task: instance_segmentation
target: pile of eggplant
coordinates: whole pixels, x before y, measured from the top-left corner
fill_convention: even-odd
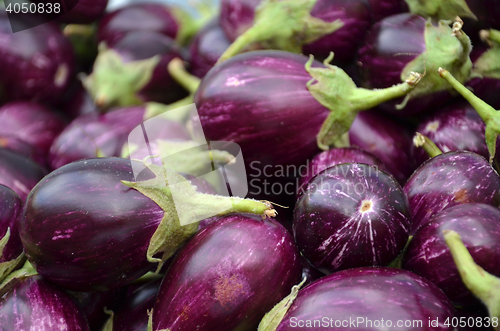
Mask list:
[[[0,7],[0,331],[257,331],[322,330],[500,330],[500,143],[500,2],[496,0],[147,0],[81,0],[68,3],[61,15],[39,12],[21,13],[9,2]]]

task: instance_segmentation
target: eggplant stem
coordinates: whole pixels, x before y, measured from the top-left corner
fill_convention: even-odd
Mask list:
[[[413,143],[415,147],[422,147],[431,158],[436,156],[442,154],[442,152],[439,148],[431,139],[424,135],[418,132],[417,131],[413,139]]]
[[[450,230],[444,230],[443,233],[446,244],[449,248],[462,280],[466,287],[487,306],[491,318],[500,319],[500,279],[487,272],[481,267],[475,263],[470,253],[457,232]],[[500,330],[498,323],[494,330]]]
[[[200,85],[201,79],[191,74],[186,70],[184,65],[184,61],[179,58],[173,58],[168,64],[167,69],[169,73],[174,79],[178,83],[184,88],[191,94],[195,93]]]

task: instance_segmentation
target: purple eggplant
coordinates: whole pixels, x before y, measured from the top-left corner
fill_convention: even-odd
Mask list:
[[[374,20],[377,22],[386,17],[401,13],[407,12],[408,8],[407,4],[405,0],[368,0]]]
[[[44,165],[51,145],[53,141],[66,126],[65,120],[55,112],[39,104],[32,102],[19,101],[9,103],[0,108],[0,121],[2,125],[0,128],[0,138],[2,141],[2,146],[7,148],[11,147],[9,140],[13,138],[21,141],[33,147],[35,154],[33,156],[35,160]]]
[[[72,92],[68,98],[61,107],[61,110],[66,114],[73,119],[75,119],[80,116],[86,115],[92,113],[98,114],[100,111],[92,99],[92,98],[83,87],[80,81],[78,81],[73,88]]]
[[[47,171],[37,163],[22,155],[6,149],[0,148],[0,184],[8,187],[18,194],[23,202],[24,201],[32,189],[47,173]]]
[[[103,15],[109,0],[78,0],[77,4],[73,8],[62,15],[63,16],[58,17],[57,21],[62,23],[77,24],[89,24],[99,19]]]
[[[278,49],[307,54],[312,54],[320,58],[327,58],[331,52],[335,52],[335,61],[348,62],[352,60],[356,51],[372,21],[369,4],[363,0],[318,0],[304,1],[300,4],[293,1],[266,1],[229,0],[221,2],[221,13],[220,22],[227,35],[233,42],[221,57],[221,61],[233,56],[247,47],[255,45],[268,49]]]
[[[307,163],[307,169],[305,174],[301,174],[299,181],[299,186],[302,188],[316,175],[327,168],[338,164],[347,163],[362,163],[372,165],[382,170],[386,170],[384,164],[374,155],[359,148],[351,147],[347,148],[334,148],[316,155],[311,161]]]
[[[487,158],[489,156],[487,147],[485,141],[485,124],[472,106],[462,101],[448,106],[431,115],[421,122],[416,131],[428,137],[438,148],[444,152],[463,150],[473,152]],[[412,144],[412,152],[418,165],[430,158],[424,149],[416,147]]]
[[[452,35],[452,29],[444,21],[436,25],[415,14],[404,13],[387,17],[372,26],[365,40],[358,53],[358,63],[361,79],[361,85],[368,88],[383,88],[399,83],[410,71],[426,72],[422,80],[414,90],[403,99],[394,100],[380,105],[381,109],[392,113],[404,115],[413,115],[425,112],[444,104],[452,97],[449,84],[442,80],[436,70],[437,67],[450,68],[459,80],[463,82],[469,78],[472,67],[472,63],[469,56],[472,47],[469,37],[459,29],[463,26],[458,22],[453,28],[456,33]],[[454,49],[453,54],[449,49]]]
[[[452,304],[439,288],[425,279],[410,272],[400,269],[367,267],[346,270],[326,276],[311,284],[298,292],[294,301],[278,314],[279,318],[273,320],[270,316],[266,316],[259,327],[259,331],[318,330],[385,330],[389,329],[406,330],[454,330],[444,323],[450,323],[455,314]],[[276,323],[273,327],[267,323],[270,319]],[[294,300],[289,296],[287,300]]]
[[[410,228],[410,212],[406,196],[402,188],[393,177],[372,166],[358,163],[336,165],[326,169],[309,181],[306,191],[298,200],[294,210],[293,227],[295,239],[301,252],[314,267],[326,273],[353,267],[388,265],[401,253],[408,239]]]
[[[91,331],[97,330],[101,330],[103,325],[104,325],[110,316],[105,311],[113,311],[122,305],[127,296],[128,286],[117,288],[109,291],[101,292],[77,292],[67,291],[74,299],[87,320]]]
[[[125,106],[136,105],[151,101],[168,104],[183,98],[187,95],[183,88],[172,78],[166,68],[171,59],[186,57],[185,51],[171,38],[156,32],[148,31],[133,31],[128,33],[108,48],[105,44],[100,46],[98,55],[94,65],[92,73],[83,80],[83,84],[95,102],[98,107],[107,108],[114,106]]]
[[[191,73],[199,78],[203,78],[206,74],[216,63],[225,50],[229,47],[230,43],[221,27],[216,20],[201,30],[194,38],[189,47],[190,53],[190,57]]]
[[[190,185],[182,184],[183,194],[176,194],[176,205],[167,190],[165,172],[170,183],[187,182],[184,178],[165,169],[145,168],[135,179],[132,167],[141,166],[129,160],[117,158],[99,158],[74,162],[57,169],[44,178],[31,192],[26,202],[20,222],[20,234],[26,255],[40,275],[55,284],[74,291],[100,291],[120,287],[141,276],[155,266],[152,262],[162,262],[169,258],[181,244],[196,232],[200,220],[206,215],[205,206],[210,206],[208,213],[218,210],[220,214],[241,211],[270,216],[275,214],[269,203],[257,201],[222,197],[199,193]],[[163,253],[162,259],[154,257],[159,253]],[[180,223],[180,217],[188,221]]]
[[[116,312],[113,321],[113,330],[126,331],[146,331],[148,323],[148,312],[153,308],[161,283],[161,278],[144,284],[136,289],[126,298],[124,302]]]
[[[411,90],[413,85],[411,78],[405,83],[383,90],[368,90],[357,88],[351,78],[341,69],[331,65],[325,67],[301,55],[280,51],[255,51],[240,54],[216,66],[204,77],[194,98],[198,110],[199,120],[193,118],[193,123],[200,122],[206,138],[210,141],[232,141],[238,144],[251,171],[256,170],[261,171],[265,166],[302,164],[319,151],[318,146],[325,149],[339,142],[359,111],[371,108],[379,103],[404,94]],[[312,85],[311,77],[319,81]]]
[[[98,42],[105,42],[109,46],[113,45],[129,32],[136,31],[147,31],[156,32],[171,38],[175,39],[179,29],[179,25],[170,8],[163,4],[155,3],[133,3],[124,7],[106,14],[99,22],[99,26],[97,36]]]
[[[409,179],[403,188],[408,196],[412,218],[412,227],[411,234],[415,234],[419,227],[431,222],[432,216],[450,207],[461,204],[477,202],[489,204],[495,207],[500,206],[500,178],[497,173],[483,157],[475,153],[464,151],[450,152],[436,156],[422,164]]]
[[[161,285],[153,311],[152,322],[153,330],[254,330],[266,312],[287,295],[300,278],[301,270],[300,257],[291,236],[283,226],[273,220],[260,220],[241,215],[231,215],[212,223],[197,234],[185,245],[172,263]]]
[[[417,167],[411,154],[412,139],[410,133],[405,127],[385,115],[371,111],[359,113],[353,123],[349,131],[349,141],[352,146],[356,146],[376,156],[384,163],[385,167],[398,181],[402,186]]]
[[[457,305],[471,305],[478,304],[474,296],[463,284],[450,252],[447,248],[443,235],[443,231],[452,230],[462,234],[462,240],[478,265],[493,275],[500,276],[500,266],[497,261],[500,260],[500,210],[495,207],[480,203],[472,203],[453,206],[435,215],[430,222],[420,227],[413,237],[404,256],[402,267],[429,280],[441,288],[448,297]]]
[[[49,283],[39,276],[32,276],[32,277],[17,279],[8,284],[2,291],[2,295],[0,298],[0,323],[2,330],[6,330],[27,331],[31,330],[50,331],[56,330],[79,331],[88,331],[89,329],[87,322],[75,302],[64,292]]]
[[[2,253],[0,255],[0,263],[10,261],[17,258],[23,251],[22,245],[18,233],[18,219],[21,213],[23,202],[17,194],[12,190],[4,185],[0,185],[0,239],[4,238],[8,230],[9,232],[9,237],[7,242],[3,247]]]
[[[71,44],[62,34],[57,24],[50,22],[12,34],[11,26],[5,11],[0,11],[0,38],[2,42],[0,48],[0,56],[2,60],[0,64],[0,100],[8,101],[17,100],[30,100],[56,104],[73,82],[75,71],[75,62],[73,50]],[[16,16],[9,18],[15,21],[20,19]],[[22,22],[12,22],[12,24],[25,24]]]

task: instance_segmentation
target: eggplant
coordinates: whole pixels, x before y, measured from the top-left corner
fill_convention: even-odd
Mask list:
[[[213,21],[200,31],[198,33],[194,38],[189,46],[190,56],[190,70],[192,74],[202,79],[206,74],[216,63],[225,50],[229,47],[230,43],[223,30],[217,21]]]
[[[2,146],[16,151],[17,141],[21,141],[31,146],[34,153],[33,159],[43,165],[45,165],[47,156],[51,145],[53,141],[66,126],[66,121],[58,114],[44,106],[34,102],[19,101],[7,103],[0,108],[0,121],[2,125],[0,128],[0,140],[2,140]],[[14,138],[14,148],[8,148],[12,146],[10,142]],[[21,151],[26,149],[22,148]]]
[[[280,165],[300,165],[319,151],[318,146],[324,149],[341,143],[342,137],[348,130],[359,111],[371,108],[381,102],[407,93],[416,85],[415,76],[411,76],[405,83],[383,90],[368,90],[357,88],[347,74],[339,68],[328,64],[331,58],[326,60],[324,66],[302,55],[281,51],[268,51],[245,52],[217,65],[204,77],[194,98],[198,110],[199,120],[195,114],[192,119],[193,124],[200,122],[207,141],[228,141],[237,143],[241,147],[247,166],[257,175],[262,174],[262,167]],[[311,77],[317,80],[316,85],[311,81]],[[193,131],[201,130],[193,125]]]
[[[123,304],[116,311],[116,313],[113,319],[113,329],[121,331],[146,331],[148,323],[148,313],[153,307],[155,303],[157,294],[161,284],[162,278],[151,281],[137,288],[125,299]]]
[[[92,99],[92,98],[83,87],[79,80],[73,89],[71,95],[64,103],[60,109],[72,119],[75,119],[80,116],[86,115],[92,113],[100,113],[100,111]]]
[[[306,191],[298,200],[294,210],[293,223],[294,236],[301,253],[313,266],[326,274],[343,269],[366,266],[379,266],[388,265],[400,254],[408,240],[411,222],[408,201],[404,191],[393,177],[372,166],[359,163],[346,163],[327,168],[309,181]]]
[[[56,330],[79,331],[89,331],[89,327],[85,318],[74,301],[64,292],[49,283],[40,276],[34,276],[30,277],[17,279],[2,290],[2,295],[0,298],[0,323],[2,330],[6,330],[27,331],[31,330],[50,331]]]
[[[62,15],[58,17],[57,21],[62,23],[71,24],[88,24],[92,23],[97,20],[103,15],[108,3],[108,0],[78,0],[75,6],[70,10],[66,12]]]
[[[382,161],[389,173],[393,175],[402,186],[417,167],[411,153],[412,139],[409,130],[399,123],[381,113],[377,113],[372,111],[358,113],[349,131],[349,139],[351,146],[356,146],[376,156]]]
[[[18,194],[23,202],[25,201],[32,188],[47,174],[46,169],[39,165],[39,164],[24,156],[9,150],[0,147],[0,184],[8,187]]]
[[[426,73],[417,87],[403,99],[398,99],[378,106],[385,111],[403,116],[414,115],[429,111],[442,105],[453,97],[449,90],[451,86],[441,79],[436,71],[439,66],[449,69],[462,83],[470,77],[472,63],[469,57],[472,48],[470,38],[460,30],[463,24],[457,21],[452,30],[444,20],[435,25],[420,16],[408,12],[387,17],[372,26],[358,52],[358,64],[362,86],[368,88],[383,88],[399,83],[412,71],[424,72]]]
[[[22,261],[24,257],[23,250],[19,235],[18,226],[18,220],[21,213],[23,202],[17,194],[12,190],[4,185],[0,185],[0,282],[14,270]]]
[[[299,184],[300,188],[305,188],[304,186],[316,175],[325,169],[338,164],[347,163],[362,163],[372,165],[382,170],[386,170],[384,164],[374,155],[359,148],[353,147],[348,147],[344,148],[334,148],[316,155],[311,161],[307,163],[307,169],[305,174],[300,173]],[[300,189],[299,194],[301,193],[302,189]]]
[[[131,3],[124,7],[106,14],[100,20],[97,35],[98,42],[105,42],[109,46],[113,45],[129,32],[136,31],[147,31],[156,32],[171,38],[175,39],[179,30],[179,26],[178,22],[172,13],[172,9],[162,4],[156,3]]]
[[[459,151],[445,153],[432,158],[421,165],[408,180],[403,189],[408,197],[412,218],[412,224],[411,235],[415,234],[419,227],[431,222],[432,216],[448,208],[456,205],[477,202],[489,204],[495,207],[500,206],[500,177],[488,162],[480,155],[465,151]]]
[[[260,220],[242,215],[230,215],[210,224],[192,238],[182,249],[172,263],[161,285],[152,314],[152,330],[247,330],[254,330],[265,313],[288,294],[294,284],[299,281],[301,270],[300,257],[291,236],[283,226],[273,220]]]
[[[320,58],[327,58],[331,52],[335,52],[335,60],[341,63],[351,61],[356,53],[356,51],[372,21],[369,4],[363,0],[315,0],[298,2],[292,1],[255,1],[227,0],[221,2],[221,25],[230,39],[233,43],[220,58],[221,61],[233,56],[248,46],[262,47],[268,49],[277,49],[313,55]],[[237,38],[233,38],[235,34]]]
[[[183,98],[188,95],[184,90],[170,75],[166,68],[171,60],[178,57],[182,58],[187,57],[186,50],[182,49],[173,39],[157,32],[149,31],[131,31],[109,47],[105,43],[100,45],[98,54],[91,74],[83,79],[84,86],[95,102],[98,107],[107,108],[114,106],[123,106],[138,105],[150,101],[168,104]]]
[[[368,0],[375,22],[379,21],[386,17],[401,13],[408,12],[408,6],[405,0]]]
[[[450,252],[447,248],[443,235],[443,231],[452,230],[462,234],[462,239],[474,260],[485,270],[493,275],[500,276],[500,267],[497,262],[500,258],[500,210],[495,207],[480,203],[469,203],[450,207],[435,215],[430,222],[420,228],[414,235],[404,255],[402,267],[427,279],[440,287],[443,291],[457,306],[468,306],[478,304],[474,296],[463,284]]]
[[[73,162],[57,169],[45,177],[31,192],[24,207],[19,230],[26,256],[38,273],[51,282],[66,289],[83,292],[108,290],[122,286],[145,274],[159,261],[158,269],[198,228],[198,223],[201,219],[218,214],[242,211],[271,217],[276,214],[268,202],[216,196],[199,193],[183,177],[165,169],[158,169],[152,166],[136,174],[136,183],[133,169],[142,165],[126,159],[114,158],[99,158]],[[173,196],[174,188],[176,193],[174,204]]]
[[[454,330],[449,325],[455,314],[454,308],[449,300],[439,288],[422,277],[401,269],[376,267],[366,267],[340,271],[324,277],[288,297],[266,316],[259,326],[259,331],[312,330],[379,330],[386,329],[409,330]],[[284,305],[285,300],[289,301]]]
[[[0,37],[3,41],[0,47],[0,56],[2,60],[0,66],[0,101],[27,100],[55,104],[61,99],[73,81],[75,73],[75,63],[74,54],[71,44],[62,34],[57,24],[50,22],[31,28],[29,19],[21,20],[18,16],[7,18],[6,11],[0,11]],[[10,24],[23,26],[26,30],[13,33]]]
[[[473,152],[482,156],[488,158],[488,150],[485,141],[485,124],[472,106],[465,102],[459,101],[439,110],[428,117],[419,124],[416,131],[426,136],[435,143],[438,148],[444,152],[463,150]],[[416,147],[412,144],[412,153],[418,165],[430,158],[424,149]]]

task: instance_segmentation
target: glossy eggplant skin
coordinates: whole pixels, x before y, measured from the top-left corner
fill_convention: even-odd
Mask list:
[[[233,214],[211,223],[192,238],[179,253],[171,265],[161,285],[153,311],[153,330],[240,330],[255,330],[264,314],[288,294],[293,286],[300,282],[301,268],[300,257],[291,236],[283,226],[271,219],[262,220],[237,214]]]
[[[104,15],[99,22],[97,36],[98,42],[105,42],[109,46],[113,45],[125,35],[129,32],[134,31],[145,31],[158,32],[175,40],[179,27],[168,6],[157,3],[133,3],[124,7]]]
[[[230,43],[223,30],[217,21],[213,21],[201,30],[194,38],[189,47],[190,55],[190,70],[192,74],[202,79],[206,74],[216,63],[225,50],[229,47]]]
[[[49,283],[40,276],[33,276],[27,278],[14,280],[3,289],[0,299],[0,330],[5,331],[29,331],[33,330],[48,331],[60,330],[75,331],[90,331],[85,318],[74,301],[64,292]]]
[[[334,60],[338,63],[345,63],[353,60],[356,54],[358,48],[361,44],[367,31],[372,23],[372,17],[370,11],[370,7],[366,0],[318,0],[311,11],[312,16],[327,22],[332,22],[340,18],[344,25],[340,29],[309,44],[303,46],[303,54],[312,54],[316,57],[321,58],[326,58],[333,51],[335,55]]]
[[[116,312],[113,322],[113,326],[115,330],[126,331],[144,331],[147,329],[148,321],[148,313],[153,307],[155,303],[156,297],[160,287],[162,278],[155,281],[149,282],[137,288],[125,299],[124,303]]]
[[[450,207],[460,204],[477,202],[489,204],[495,207],[500,206],[500,177],[485,158],[475,153],[464,151],[458,151],[441,154],[425,162],[417,169],[404,186],[404,190],[409,200],[412,218],[412,224],[411,235],[415,234],[419,227],[429,223],[434,215]]]
[[[410,272],[401,269],[374,267],[347,269],[322,278],[299,291],[298,295],[276,330],[280,331],[303,330],[374,330],[389,329],[422,331],[427,330],[453,330],[444,325],[445,319],[454,317],[454,310],[452,304],[439,288],[423,278]],[[398,321],[410,321],[411,326],[398,325]],[[436,327],[429,326],[429,320],[437,320]],[[314,320],[319,321],[320,325],[316,324],[312,324]]]
[[[47,155],[53,141],[66,126],[66,121],[59,115],[52,110],[35,102],[17,101],[8,103],[0,108],[0,135],[1,145],[8,148],[13,147],[10,143],[13,138],[21,141],[31,146],[34,152],[33,159],[43,165],[45,165]],[[16,150],[16,147],[10,149]],[[17,146],[15,142],[13,146]]]
[[[0,56],[2,60],[0,64],[0,100],[8,101],[19,100],[29,100],[55,104],[60,100],[73,81],[75,72],[75,60],[72,45],[62,34],[57,24],[50,22],[22,31],[13,33],[5,11],[0,11],[0,37],[2,41],[0,48]],[[17,22],[12,24],[23,24],[23,22]],[[19,20],[13,16],[12,20]]]
[[[404,0],[368,0],[374,20],[377,22],[386,17],[401,13],[408,12],[408,6]]]
[[[348,147],[344,148],[333,148],[316,155],[311,161],[307,163],[307,172],[300,177],[299,182],[300,187],[305,189],[304,185],[305,185],[317,174],[327,168],[338,164],[347,163],[362,163],[375,166],[382,170],[386,170],[384,164],[374,155],[359,148],[353,147]]]
[[[51,147],[48,161],[51,169],[56,169],[71,162],[101,156],[111,157],[120,155],[123,145],[127,141],[128,135],[133,129],[143,121],[145,112],[145,108],[142,106],[118,108],[103,115],[93,113],[77,118],[68,125],[54,141]]]
[[[293,228],[295,239],[302,255],[316,268],[326,274],[344,269],[367,266],[380,266],[387,265],[399,255],[407,242],[411,222],[408,201],[402,188],[393,177],[369,165],[358,163],[336,165],[326,169],[314,177],[307,185],[307,190],[299,199],[295,207],[293,219]]]
[[[73,8],[57,19],[58,22],[70,24],[89,24],[99,19],[103,15],[109,0],[78,0],[77,4]]]
[[[461,279],[450,252],[445,242],[443,235],[443,230],[452,230],[459,233],[465,245],[478,265],[488,272],[496,276],[500,276],[500,266],[498,262],[500,258],[500,209],[489,205],[480,203],[471,203],[453,206],[435,215],[430,222],[420,228],[413,237],[405,254],[402,266],[406,269],[420,275],[440,287],[449,298],[457,305],[474,305],[480,303],[473,294],[466,288]]]
[[[23,202],[25,201],[32,188],[47,174],[47,171],[37,163],[25,156],[3,148],[0,148],[0,184],[8,187],[17,193]]]
[[[19,236],[18,227],[18,219],[21,213],[23,203],[19,196],[12,190],[4,185],[0,185],[0,239],[4,237],[8,229],[10,229],[10,235],[8,243],[6,244],[0,257],[0,263],[12,260],[18,257],[22,253],[23,249]]]
[[[476,153],[486,158],[489,158],[489,153],[485,141],[485,124],[476,111],[468,102],[459,102],[448,106],[440,110],[428,117],[419,124],[416,131],[421,133],[430,139],[444,152],[464,150]],[[425,161],[430,158],[423,148],[419,148],[412,146],[412,153],[419,166]]]
[[[141,276],[153,267],[146,259],[146,253],[151,237],[159,225],[164,213],[158,205],[141,193],[122,184],[120,180],[135,181],[130,160],[117,158],[100,158],[73,162],[54,171],[44,178],[31,192],[26,202],[20,222],[20,235],[27,257],[39,274],[51,282],[67,289],[77,291],[103,291],[122,286]],[[147,173],[142,181],[153,177],[152,173]]]
[[[253,25],[255,10],[262,0],[221,0],[221,4],[220,25],[231,43],[240,35]]]
[[[359,49],[357,62],[359,69],[361,83],[363,87],[372,89],[389,87],[401,82],[401,73],[407,64],[426,50],[424,34],[426,19],[420,16],[408,12],[387,17],[373,25],[368,32],[362,45]],[[383,103],[378,106],[382,110],[398,115],[413,115],[435,109],[449,100],[452,95],[447,91],[416,97],[410,100],[403,110],[398,110],[394,107],[402,102],[403,98],[399,98]]]
[[[394,176],[402,186],[415,170],[416,165],[411,154],[412,138],[410,132],[404,127],[387,116],[383,114],[370,111],[367,111],[358,113],[349,131],[349,138],[351,146],[355,146],[373,154],[381,160],[390,174]]]
[[[204,77],[194,99],[206,139],[210,141],[233,141],[241,147],[248,171],[262,168],[267,165],[275,165],[300,164],[319,152],[316,140],[316,136],[330,111],[315,100],[305,86],[311,77],[303,67],[309,58],[301,55],[276,50],[272,51],[255,51],[240,54],[216,66]],[[314,66],[322,66],[317,61]]]

